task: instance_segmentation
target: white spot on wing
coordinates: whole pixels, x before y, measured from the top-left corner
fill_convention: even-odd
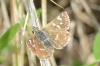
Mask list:
[[[43,49],[39,48],[41,49],[39,50],[45,50]]]
[[[58,38],[58,34],[57,33],[56,38]]]
[[[32,45],[31,39],[30,41],[29,39],[29,43]]]
[[[61,21],[60,24],[63,24]]]
[[[57,33],[55,40],[59,39],[58,38],[58,35]]]
[[[53,22],[53,26],[56,26],[55,22],[54,24]]]
[[[35,47],[35,43],[34,45],[31,46],[34,47]]]
[[[62,20],[62,17],[61,19],[59,15],[57,19],[60,20]]]
[[[58,28],[60,29],[60,26],[58,24],[57,27]]]
[[[38,48],[34,45],[36,44],[32,45],[32,48],[33,46],[36,50]]]
[[[55,40],[57,40],[56,37]]]

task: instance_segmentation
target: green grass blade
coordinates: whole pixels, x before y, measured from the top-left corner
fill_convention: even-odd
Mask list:
[[[97,62],[98,61],[100,60],[100,32],[98,32],[94,40],[93,48],[94,56]]]
[[[17,23],[15,24],[8,29],[0,38],[0,51],[9,44],[16,34],[19,28],[19,24]]]

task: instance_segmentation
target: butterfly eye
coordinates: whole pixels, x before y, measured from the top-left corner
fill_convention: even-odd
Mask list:
[[[32,26],[34,27],[31,29],[33,29],[32,32],[34,34],[40,29],[37,27]]]
[[[33,28],[32,27],[33,31],[38,31],[40,29],[37,27],[32,26],[34,27]]]
[[[32,33],[34,34],[35,33],[32,29]]]

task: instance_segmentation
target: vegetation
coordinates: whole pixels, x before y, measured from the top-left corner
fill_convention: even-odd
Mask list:
[[[53,4],[55,3],[51,0],[34,0],[32,3],[32,0],[0,0],[0,66],[41,66],[82,66],[100,66],[100,21],[99,23],[100,19],[100,0],[53,0],[57,3]],[[70,31],[71,36],[70,37],[71,39],[67,46],[60,50],[55,50],[53,57],[51,57],[48,61],[47,59],[48,63],[50,60],[50,64],[46,63],[41,63],[41,59],[40,61],[33,53],[32,54],[26,44],[27,40],[32,36],[33,36],[32,31],[32,26],[35,26],[36,22],[41,25],[38,27],[45,27],[46,24],[52,20],[59,14],[63,11],[67,11],[70,18],[70,22],[71,22],[69,31]],[[38,16],[41,19],[39,20],[38,21]],[[31,9],[30,11],[30,8],[33,8],[33,10]],[[34,8],[36,8],[36,12],[35,10]],[[63,7],[64,9],[60,8]],[[37,16],[36,14],[37,12]],[[26,29],[25,27],[26,25]]]

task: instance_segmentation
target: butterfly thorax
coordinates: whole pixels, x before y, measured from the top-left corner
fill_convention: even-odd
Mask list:
[[[54,48],[52,45],[52,43],[50,39],[50,37],[49,39],[47,33],[43,30],[39,30],[38,28],[34,28],[32,32],[34,32],[34,33],[39,41],[43,44],[44,48],[50,50],[51,51],[52,50],[53,52]]]

